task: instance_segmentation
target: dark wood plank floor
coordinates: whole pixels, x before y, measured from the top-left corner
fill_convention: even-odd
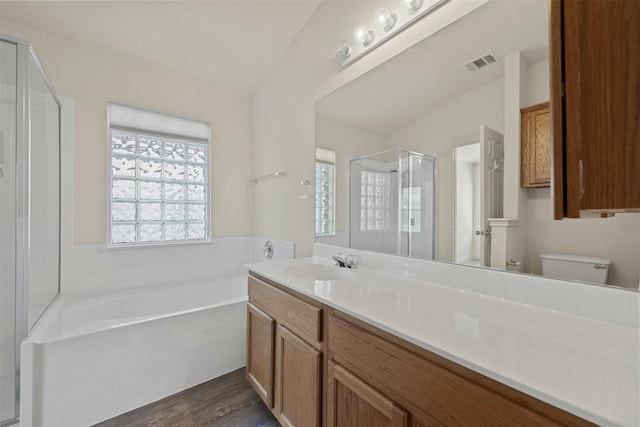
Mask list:
[[[95,425],[94,427],[141,427],[146,426],[161,427],[181,427],[204,426],[229,427],[279,427],[280,425],[266,406],[251,387],[245,378],[245,372],[243,368],[225,375],[111,419]]]

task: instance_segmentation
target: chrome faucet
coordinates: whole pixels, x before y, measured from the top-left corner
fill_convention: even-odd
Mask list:
[[[341,253],[339,253],[339,254],[332,257],[335,262],[336,262],[336,266],[345,268],[353,269],[357,268],[356,259],[357,258],[353,255],[345,255]]]

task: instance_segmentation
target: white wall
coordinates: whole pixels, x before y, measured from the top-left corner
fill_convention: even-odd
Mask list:
[[[526,223],[525,232],[527,272],[542,274],[540,255],[546,252],[553,252],[610,258],[612,263],[609,273],[608,283],[628,287],[637,287],[640,268],[638,261],[640,257],[640,214],[617,214],[614,218],[566,219],[558,221],[553,219],[550,187],[545,188],[533,188],[524,190],[526,194]],[[528,66],[528,105],[534,105],[549,100],[549,61],[545,60]]]
[[[436,156],[437,179],[436,190],[437,205],[436,220],[436,254],[438,260],[453,261],[453,187],[454,183],[453,170],[453,147],[462,143],[479,139],[481,125],[486,125],[502,133],[504,128],[504,79],[498,79],[475,89],[457,98],[389,135],[386,141],[387,148],[400,147]]]
[[[314,168],[314,105],[315,101],[437,31],[467,12],[481,5],[482,1],[451,2],[396,36],[342,71],[335,55],[335,46],[338,39],[350,39],[355,23],[370,22],[375,11],[380,7],[394,9],[398,4],[394,1],[370,2],[341,2],[323,1],[292,43],[278,66],[254,96],[253,122],[254,174],[259,175],[283,169],[290,173],[285,180],[265,182],[255,188],[253,193],[255,233],[296,242],[296,256],[311,256],[314,237],[314,204],[312,198],[298,199],[298,185],[301,180],[312,179]]]
[[[75,142],[74,237],[77,244],[95,243],[102,244],[106,241],[107,195],[107,148],[106,105],[111,101],[204,121],[210,123],[212,132],[211,199],[212,234],[218,236],[251,234],[250,205],[247,183],[251,176],[251,96],[247,94],[215,85],[193,77],[94,47],[2,20],[0,25],[4,34],[32,43],[57,93],[74,97],[76,102]]]
[[[528,76],[528,80],[527,84],[528,88],[527,105],[534,105],[549,101],[550,97],[549,62],[548,59],[529,65],[527,74]]]

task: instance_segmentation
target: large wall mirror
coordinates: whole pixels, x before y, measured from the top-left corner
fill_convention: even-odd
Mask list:
[[[610,259],[606,284],[633,288],[638,288],[640,256],[640,214],[618,214],[614,217],[553,220],[551,187],[520,188],[520,134],[514,137],[512,129],[521,119],[521,110],[549,101],[548,1],[544,0],[509,1],[492,0],[440,31],[318,101],[316,105],[316,242],[476,266],[490,267],[489,255],[496,250],[489,218],[517,219],[522,249],[512,266],[505,264],[502,269],[541,275],[542,271],[541,255],[550,253]],[[513,104],[513,91],[518,93],[519,106]],[[545,127],[545,119],[532,126]]]

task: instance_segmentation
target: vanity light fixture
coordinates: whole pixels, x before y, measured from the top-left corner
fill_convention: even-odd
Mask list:
[[[401,0],[401,3],[404,7],[409,13],[412,13],[416,11],[420,8],[422,4],[422,0]]]
[[[375,20],[377,24],[381,26],[384,31],[388,31],[392,29],[395,24],[396,19],[395,15],[391,14],[389,10],[385,8],[382,8],[375,12]]]
[[[346,40],[339,40],[337,44],[337,56],[342,58],[346,58],[351,55],[352,49],[351,47]]]
[[[381,8],[376,11],[374,15],[374,25],[370,27],[363,25],[358,25],[353,32],[353,36],[356,42],[352,47],[345,39],[338,42],[336,53],[337,57],[341,59],[343,67],[347,66],[376,47],[427,15],[449,0],[401,0],[400,7],[394,11],[390,11],[385,8]]]
[[[363,45],[366,46],[372,42],[374,37],[372,32],[365,25],[359,25],[354,28],[353,35],[354,39],[359,42]]]

